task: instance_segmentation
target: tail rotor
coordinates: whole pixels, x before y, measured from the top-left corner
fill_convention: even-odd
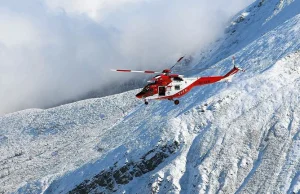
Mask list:
[[[245,70],[237,66],[236,67],[235,60],[235,56],[232,56],[232,63],[234,66],[234,68],[236,68],[243,72],[245,72]]]

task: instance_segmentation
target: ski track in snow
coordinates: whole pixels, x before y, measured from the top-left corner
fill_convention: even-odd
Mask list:
[[[136,90],[102,98],[77,102],[46,110],[25,110],[0,117],[0,193],[67,193],[85,180],[91,179],[100,172],[114,166],[121,167],[129,162],[137,162],[145,154],[157,146],[176,141],[180,144],[179,150],[167,158],[155,169],[122,185],[118,185],[116,193],[274,193],[298,193],[300,188],[300,138],[299,134],[300,96],[300,28],[299,1],[287,0],[275,0],[273,1],[257,1],[236,16],[237,20],[228,27],[226,36],[213,45],[208,52],[200,53],[198,62],[194,66],[207,66],[213,63],[219,70],[208,70],[206,74],[222,74],[231,68],[230,57],[235,54],[238,64],[247,71],[234,76],[232,83],[219,83],[197,88],[181,99],[180,105],[176,106],[168,101],[151,101],[147,107],[135,98]],[[91,193],[99,191],[104,188],[95,188]]]

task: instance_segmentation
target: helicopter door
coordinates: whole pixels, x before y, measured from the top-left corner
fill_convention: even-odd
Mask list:
[[[158,88],[159,94],[159,96],[165,96],[166,90],[167,89],[163,86],[159,86]]]

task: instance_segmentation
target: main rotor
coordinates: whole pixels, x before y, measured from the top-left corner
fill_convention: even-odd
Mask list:
[[[136,73],[152,74],[158,74],[169,75],[172,71],[173,68],[181,62],[184,57],[185,56],[181,57],[180,57],[174,65],[169,69],[164,69],[162,72],[149,70],[143,71],[130,70],[126,69],[111,69],[111,71],[121,72]]]

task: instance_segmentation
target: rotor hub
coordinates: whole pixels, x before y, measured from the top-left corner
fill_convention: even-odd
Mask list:
[[[170,69],[166,69],[161,72],[167,74],[171,73],[171,70]]]

